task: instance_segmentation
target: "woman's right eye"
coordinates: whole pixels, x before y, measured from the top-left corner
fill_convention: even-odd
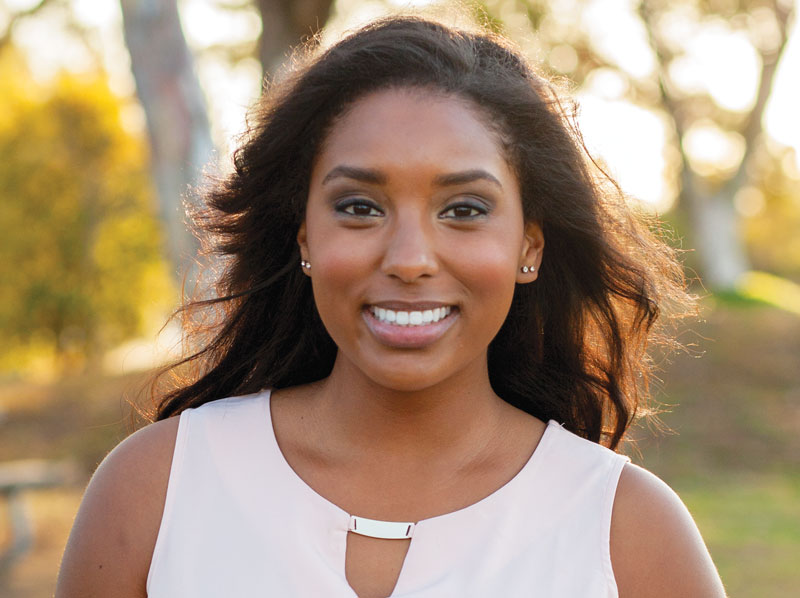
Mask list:
[[[383,215],[383,213],[374,203],[361,199],[353,199],[340,202],[336,206],[336,211],[345,214],[358,217],[379,217]]]

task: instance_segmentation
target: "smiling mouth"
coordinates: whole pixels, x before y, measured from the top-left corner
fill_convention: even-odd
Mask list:
[[[453,306],[444,306],[431,309],[407,311],[389,309],[370,305],[368,309],[375,319],[380,322],[400,327],[411,327],[422,326],[438,322],[445,319],[453,312]]]

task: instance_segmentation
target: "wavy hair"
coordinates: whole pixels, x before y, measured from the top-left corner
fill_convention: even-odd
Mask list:
[[[507,41],[492,34],[457,30],[418,17],[392,17],[371,23],[316,56],[304,60],[286,78],[265,91],[240,149],[234,153],[234,171],[210,190],[194,220],[210,251],[223,259],[225,266],[216,279],[216,296],[209,300],[188,302],[180,311],[196,346],[185,358],[161,371],[158,380],[172,379],[170,388],[156,387],[155,419],[162,419],[219,398],[308,383],[329,375],[337,350],[317,314],[309,280],[301,271],[296,234],[304,216],[313,161],[330,128],[356,99],[385,88],[422,88],[466,99],[478,107],[500,134],[508,160],[519,179],[524,217],[541,225],[547,246],[537,282],[517,285],[508,317],[488,349],[489,376],[494,391],[509,403],[545,421],[555,419],[580,436],[616,448],[638,410],[642,413],[652,366],[646,351],[649,343],[666,339],[654,325],[667,304],[688,310],[692,303],[673,250],[659,238],[655,224],[634,213],[618,187],[588,155],[574,122],[574,109]],[[681,310],[671,309],[660,318],[667,322]]]

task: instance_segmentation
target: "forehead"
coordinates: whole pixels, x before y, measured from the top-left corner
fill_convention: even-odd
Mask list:
[[[420,174],[426,171],[456,171],[480,167],[492,170],[504,176],[512,176],[498,132],[488,124],[488,118],[480,107],[465,98],[428,90],[400,88],[377,91],[356,100],[333,124],[317,157],[312,180],[322,171],[343,163],[350,165],[368,165],[374,168],[408,167]]]

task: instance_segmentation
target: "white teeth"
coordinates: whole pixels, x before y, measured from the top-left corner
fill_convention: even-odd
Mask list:
[[[369,309],[373,315],[377,320],[401,326],[417,326],[437,322],[446,317],[451,313],[451,307],[441,307],[430,310],[418,311],[396,311],[374,306]]]

